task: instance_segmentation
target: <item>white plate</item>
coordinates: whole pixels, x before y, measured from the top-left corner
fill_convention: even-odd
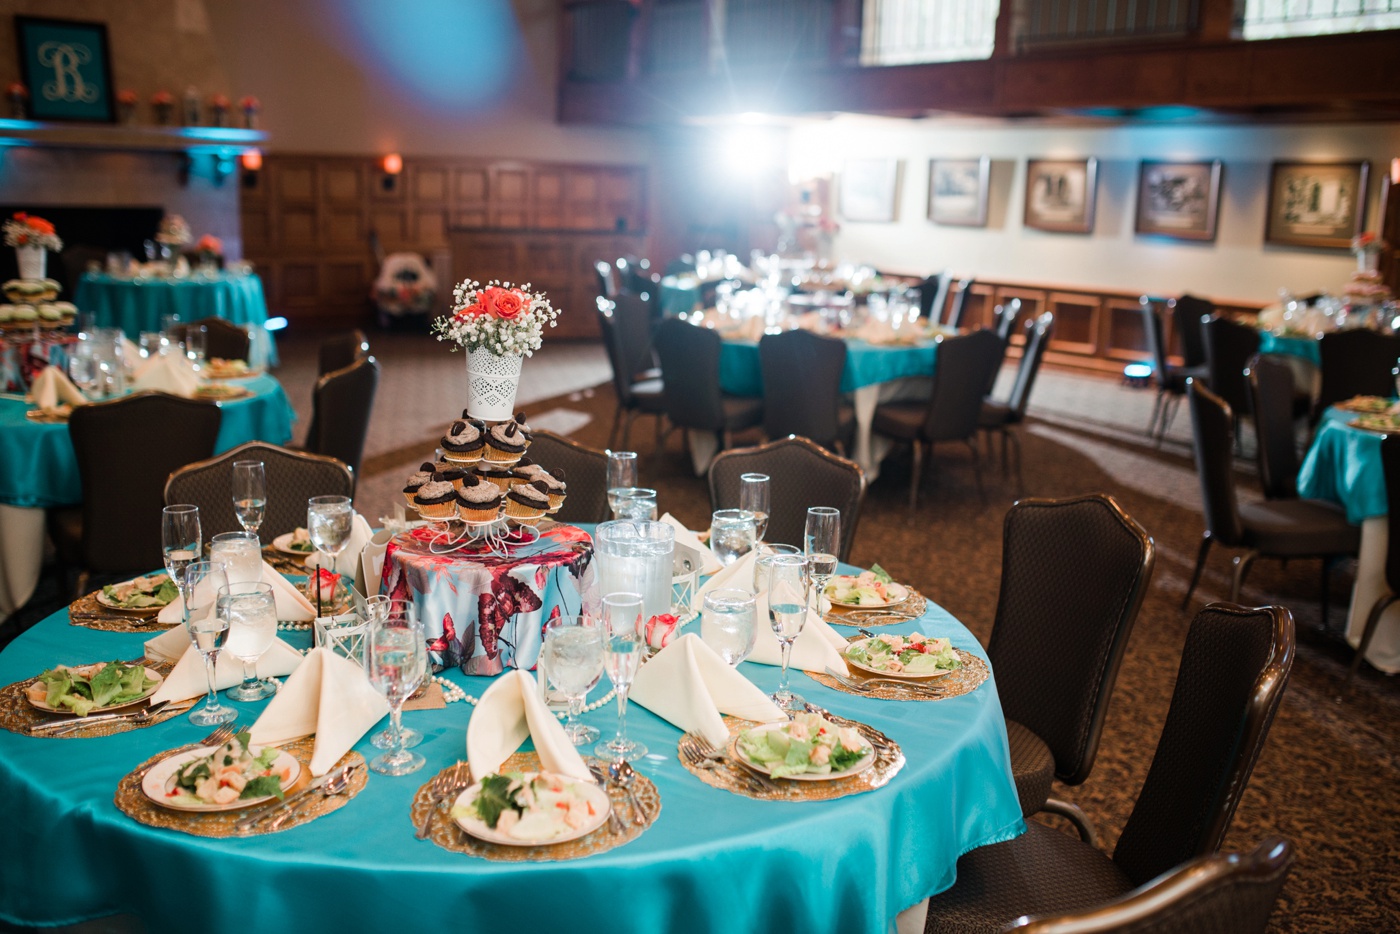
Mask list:
[[[865,665],[852,659],[846,654],[851,647],[864,644],[872,640],[868,638],[853,640],[842,653],[843,658],[850,669],[876,677],[914,681],[924,681],[950,674],[959,669],[940,669],[932,673],[926,672],[912,674],[905,672],[894,672]]]
[[[141,786],[144,794],[155,803],[163,807],[175,810],[199,812],[215,812],[243,810],[274,799],[273,795],[235,800],[226,804],[208,804],[170,798],[166,794],[166,782],[180,766],[187,762],[210,754],[219,747],[205,746],[169,756],[152,766],[142,780]],[[301,766],[297,759],[285,751],[280,751],[272,768],[289,767],[289,776],[282,784],[284,793],[294,785],[300,776]],[[255,756],[261,752],[261,747],[251,746],[248,751]]]
[[[812,781],[827,781],[840,779],[857,774],[872,766],[875,761],[874,748],[863,735],[859,739],[866,749],[866,755],[846,769],[823,774],[809,773],[782,776],[776,780]],[[739,752],[738,739],[740,734],[736,734],[730,741],[729,754],[735,761],[752,770],[764,775],[772,775],[768,767],[750,761]],[[765,732],[784,728],[788,725],[784,723],[774,723],[761,725],[745,732]]]
[[[872,609],[887,608],[905,602],[910,596],[908,588],[903,585],[891,582],[887,587],[887,591],[894,599],[877,603],[854,603],[839,601],[831,597],[832,584],[828,584],[828,588],[824,595],[829,598],[834,606],[857,609]]]
[[[96,602],[105,608],[121,613],[136,615],[154,615],[169,604],[154,605],[146,607],[127,607],[117,604],[107,597],[103,589],[95,592]],[[121,583],[129,583],[129,580]]]
[[[289,545],[293,538],[294,531],[275,537],[272,543],[273,548],[279,552],[303,558],[305,558],[315,553],[314,545],[312,551],[300,551],[290,548]]]
[[[597,812],[592,819],[579,828],[570,829],[566,828],[557,836],[545,841],[527,841],[512,837],[491,828],[478,818],[471,816],[453,818],[467,834],[484,841],[509,846],[532,846],[549,845],[576,840],[601,827],[608,819],[610,803],[607,793],[596,784],[564,778],[593,803]],[[480,788],[479,782],[465,791],[454,801],[454,807],[468,807],[474,802]],[[522,773],[527,780],[540,773],[535,772]]]
[[[154,679],[155,683],[136,698],[118,705],[110,705],[102,707],[95,707],[90,710],[88,715],[93,715],[120,711],[140,704],[156,692],[163,681],[163,677],[157,672],[150,668],[144,668],[147,679]],[[25,698],[31,706],[41,711],[58,714],[72,716],[80,720],[72,709],[65,707],[52,707],[45,702],[32,700],[26,692]],[[70,668],[79,669],[89,666],[68,666]]]

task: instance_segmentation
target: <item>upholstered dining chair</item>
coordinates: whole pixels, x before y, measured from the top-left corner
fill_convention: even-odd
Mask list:
[[[373,356],[367,356],[344,368],[320,377],[313,390],[313,419],[304,447],[308,451],[337,458],[358,474],[379,379],[379,365]]]
[[[1200,579],[1211,545],[1217,541],[1226,547],[1247,549],[1244,554],[1235,556],[1231,600],[1238,600],[1245,579],[1256,558],[1323,558],[1321,603],[1324,622],[1328,611],[1328,558],[1357,555],[1360,543],[1360,528],[1348,522],[1344,509],[1330,502],[1307,499],[1272,500],[1240,504],[1236,494],[1233,467],[1233,418],[1228,403],[1192,379],[1186,386],[1193,426],[1194,459],[1200,479],[1206,524],[1192,578],[1182,604],[1185,609]]]
[[[607,495],[607,452],[590,448],[550,431],[536,428],[532,434],[529,457],[552,473],[562,469],[562,478],[567,486],[567,495],[563,505],[553,518],[565,522],[602,522],[609,518]]]
[[[854,414],[851,407],[842,403],[841,382],[845,367],[847,352],[845,342],[837,338],[825,337],[799,328],[763,336],[759,342],[760,363],[764,389],[764,430],[770,439],[799,435],[845,455],[854,433]]]
[[[1009,440],[1015,447],[1018,490],[1023,486],[1021,449],[1019,436],[1010,429],[1023,423],[1031,393],[1052,334],[1054,325],[1054,313],[1047,311],[1027,325],[1027,337],[1011,391],[1005,403],[987,399],[983,401],[979,415],[979,428],[986,437],[994,433],[1000,436],[1003,477],[1008,473],[1007,445]]]
[[[1388,512],[1386,518],[1388,537],[1384,568],[1386,589],[1370,607],[1360,640],[1344,680],[1342,692],[1344,697],[1350,690],[1352,683],[1369,648],[1382,615],[1386,609],[1400,597],[1400,436],[1388,435],[1381,442],[1381,459],[1387,492]]]
[[[1073,804],[1049,798],[1053,779],[1075,786],[1084,782],[1092,770],[1117,672],[1152,575],[1155,559],[1154,540],[1109,495],[1095,494],[1058,500],[1025,499],[1012,506],[1004,520],[1001,583],[996,615],[987,651],[995,671],[1010,744],[1012,775],[1026,817],[1044,809],[1069,818],[1092,843],[1095,835],[1085,815]]]
[[[712,510],[739,507],[742,473],[764,473],[770,477],[770,512],[765,541],[802,546],[807,509],[814,506],[831,506],[841,512],[840,560],[847,560],[857,529],[866,485],[864,471],[854,462],[838,456],[805,438],[792,436],[753,447],[730,450],[717,455],[710,464],[708,478]]]
[[[913,452],[909,504],[911,510],[916,507],[925,451],[937,442],[962,441],[971,453],[979,496],[983,496],[980,457],[973,439],[977,432],[983,396],[1000,358],[1003,344],[993,330],[981,329],[962,336],[938,339],[931,393],[928,401],[892,402],[877,405],[871,426],[875,432],[912,444]]]
[[[663,320],[658,327],[655,342],[662,372],[664,407],[671,428],[710,432],[718,437],[721,449],[729,447],[734,433],[760,424],[763,416],[763,400],[756,398],[732,396],[721,391],[719,370],[721,339],[717,332],[674,317]]]
[[[1201,326],[1204,320],[1215,315],[1215,304],[1209,300],[1184,293],[1178,297],[1167,301],[1168,312],[1172,319],[1178,350],[1186,370],[1198,370],[1208,364],[1203,332]]]
[[[1021,312],[1021,299],[1014,298],[994,308],[994,328],[1003,342],[1009,342],[1016,322]]]
[[[639,413],[655,417],[656,448],[660,450],[665,424],[664,387],[652,342],[651,312],[645,300],[635,293],[620,291],[612,301],[599,299],[598,314],[612,369],[614,391],[617,401],[613,425],[609,435],[609,448],[620,442],[622,448],[629,448],[632,421]]]
[[[1271,500],[1290,500],[1298,497],[1296,482],[1299,466],[1294,420],[1295,381],[1291,367],[1274,355],[1258,355],[1250,362],[1245,374],[1253,412],[1257,444],[1257,464],[1260,482],[1265,498]]]
[[[265,543],[307,524],[307,501],[310,497],[324,495],[354,495],[354,477],[349,465],[334,458],[291,449],[266,442],[251,441],[211,458],[187,464],[170,473],[165,482],[163,497],[166,505],[185,503],[199,506],[201,522],[206,540],[216,533],[241,529],[232,502],[232,465],[235,461],[254,460],[263,462],[269,499],[258,534]]]
[[[1250,392],[1245,373],[1251,359],[1258,353],[1260,342],[1259,332],[1254,328],[1221,315],[1213,315],[1202,320],[1199,326],[1205,349],[1207,370],[1206,381],[1211,391],[1228,402],[1235,418],[1235,426],[1238,441],[1239,419],[1252,416]]]
[[[184,341],[189,331],[204,327],[206,331],[206,358],[211,359],[216,358],[248,361],[251,344],[250,334],[242,327],[221,317],[207,317],[196,321],[174,327],[170,330],[177,340]]]
[[[951,305],[944,326],[955,330],[961,328],[966,311],[967,305],[975,279],[971,277],[967,277],[958,281],[957,290],[952,297]]]
[[[357,328],[335,334],[322,340],[318,349],[318,376],[323,376],[351,365],[360,359],[369,355],[370,349],[366,334]]]
[[[920,298],[920,315],[927,324],[941,324],[943,314],[952,280],[952,272],[945,271],[926,277],[919,286]]]
[[[1026,832],[1008,841],[972,849],[958,860],[954,886],[929,900],[926,932],[996,931],[1020,917],[1081,911],[1121,896],[1188,861],[1215,853],[1222,843],[1280,703],[1296,650],[1292,615],[1282,607],[1245,608],[1229,604],[1211,604],[1196,615],[1188,629],[1170,705],[1152,763],[1111,858],[1092,845],[1035,821],[1026,821]],[[998,689],[1006,677],[998,670]]]
[[[1357,395],[1393,396],[1397,389],[1392,372],[1400,355],[1400,335],[1383,334],[1364,327],[1325,334],[1318,343],[1321,362],[1320,385],[1314,408],[1314,421],[1328,407]]]
[[[1292,844],[1280,837],[1268,837],[1249,853],[1202,856],[1167,872],[1123,896],[1100,905],[1061,915],[1019,919],[1002,929],[1009,934],[1169,934],[1263,934],[1296,856]]]
[[[211,402],[190,400],[158,392],[142,392],[112,401],[75,407],[68,425],[84,494],[81,507],[49,510],[47,521],[65,583],[69,569],[78,569],[77,593],[83,593],[90,573],[147,572],[163,564],[161,516],[165,478],[175,469],[213,454],[222,415],[220,408]]]
[[[1147,432],[1159,445],[1174,419],[1188,379],[1205,378],[1207,374],[1204,362],[1194,365],[1177,367],[1169,362],[1163,324],[1156,307],[1163,301],[1144,294],[1138,301],[1145,342],[1153,361],[1153,376],[1158,390]]]
[[[618,282],[615,268],[612,263],[605,260],[599,260],[594,263],[595,276],[598,296],[610,300],[616,297],[618,290]]]

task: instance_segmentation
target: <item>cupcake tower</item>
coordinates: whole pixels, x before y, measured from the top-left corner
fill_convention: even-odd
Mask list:
[[[464,410],[462,418],[454,421],[441,441],[444,461],[436,463],[425,462],[409,477],[402,491],[408,504],[426,518],[441,519],[459,518],[471,524],[488,524],[499,520],[502,515],[518,524],[530,525],[562,508],[567,492],[563,470],[549,471],[525,457],[532,436],[522,411],[513,420],[490,425],[472,418]]]
[[[28,329],[37,325],[42,328],[55,329],[70,325],[77,316],[77,307],[71,303],[54,301],[61,290],[60,282],[49,278],[39,279],[12,279],[0,286],[6,301],[0,305],[0,329]]]

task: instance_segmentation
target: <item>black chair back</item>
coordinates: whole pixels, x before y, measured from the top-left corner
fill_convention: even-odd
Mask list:
[[[1057,500],[1026,499],[1010,508],[1004,522],[1002,577],[996,617],[987,651],[997,675],[1003,713],[1041,738],[1054,754],[1056,778],[1069,784],[1082,784],[1092,769],[1112,688],[1154,567],[1155,547],[1151,537],[1106,494]]]
[[[327,337],[321,342],[318,352],[318,377],[349,366],[361,358],[369,355],[369,346],[366,335],[359,329],[353,329]]]
[[[952,279],[952,272],[945,271],[928,277],[920,284],[920,313],[927,323],[941,323],[943,313]]]
[[[1316,405],[1318,414],[1329,406],[1358,395],[1393,396],[1396,390],[1393,372],[1400,354],[1400,335],[1389,335],[1363,328],[1328,333],[1319,340],[1321,363],[1321,383]]]
[[[627,290],[619,290],[613,300],[612,325],[618,362],[629,385],[642,373],[656,367],[656,355],[653,345],[652,331],[653,325],[649,303],[638,294]]]
[[[757,446],[724,451],[711,461],[708,477],[712,510],[738,507],[741,474],[755,472],[770,476],[770,512],[765,541],[803,546],[807,509],[816,506],[834,507],[841,511],[841,539],[838,559],[847,560],[857,529],[865,487],[864,471],[854,462],[840,457],[802,437],[788,437]]]
[[[1140,794],[1117,842],[1112,859],[1138,886],[1188,860],[1216,852],[1222,843],[1281,700],[1295,653],[1294,623],[1288,609],[1272,606],[1251,609],[1219,602],[1205,607],[1193,620],[1187,634],[1175,687],[1159,743]]]
[[[971,277],[959,280],[957,292],[953,295],[951,305],[945,325],[950,328],[957,329],[962,327],[962,323],[971,289],[975,280]]]
[[[177,340],[184,341],[189,331],[204,327],[206,331],[206,357],[210,359],[217,358],[229,360],[248,360],[250,351],[251,339],[249,333],[242,327],[222,318],[216,317],[207,317],[187,324],[177,326],[171,329]]]
[[[618,291],[618,283],[615,270],[612,264],[604,260],[598,260],[594,264],[598,296],[607,299],[614,299]]]
[[[662,372],[664,405],[668,419],[677,427],[696,430],[723,431],[724,415],[719,377],[721,338],[716,331],[690,324],[678,317],[664,319],[658,326],[655,345]]]
[[[354,477],[348,465],[334,458],[294,450],[254,440],[212,458],[188,464],[170,474],[164,485],[165,505],[184,503],[198,505],[205,541],[217,533],[241,529],[232,505],[232,465],[235,461],[254,460],[263,462],[269,496],[258,536],[266,543],[307,524],[307,500],[313,496],[330,495],[354,495]]]
[[[1388,435],[1382,440],[1381,455],[1388,500],[1398,506],[1387,513],[1387,524],[1389,533],[1394,536],[1388,540],[1385,568],[1386,582],[1392,593],[1400,594],[1400,436]]]
[[[1299,469],[1293,417],[1294,381],[1291,366],[1272,355],[1261,355],[1252,360],[1246,375],[1249,388],[1257,441],[1257,463],[1260,481],[1265,497],[1271,500],[1297,498],[1296,480]]]
[[[1162,320],[1157,311],[1156,303],[1150,296],[1142,296],[1138,301],[1145,341],[1152,358],[1154,380],[1160,391],[1170,388],[1169,367],[1167,359],[1164,330]]]
[[[358,475],[379,377],[379,365],[373,356],[368,356],[345,368],[320,377],[313,391],[313,426],[317,434],[308,436],[305,448],[312,452],[336,458],[346,464]]]
[[[983,397],[996,374],[1005,345],[991,329],[981,329],[965,335],[939,339],[936,353],[932,389],[923,431],[923,439],[932,442],[970,439],[977,430]]]
[[[1173,319],[1184,367],[1189,368],[1202,366],[1207,363],[1206,349],[1201,325],[1203,318],[1214,316],[1215,306],[1208,300],[1186,294],[1168,302]]]
[[[1053,331],[1055,315],[1047,311],[1028,326],[1026,343],[1008,401],[1008,424],[1023,422],[1030,396]]]
[[[222,413],[216,404],[152,392],[140,393],[113,401],[75,407],[68,423],[83,490],[82,517],[82,561],[91,572],[148,571],[163,565],[161,513],[165,480],[174,469],[213,455]]]
[[[800,329],[793,329],[778,334],[766,335],[758,342],[764,390],[764,431],[772,439],[798,434],[829,448],[839,436],[841,382],[846,362],[846,344],[840,339],[825,337]]]
[[[529,454],[530,458],[552,474],[562,473],[561,480],[566,483],[567,493],[564,504],[553,518],[563,522],[602,522],[610,518],[607,497],[607,453],[590,448],[550,431],[538,429],[533,431]]]
[[[1207,380],[1212,391],[1226,401],[1236,415],[1251,412],[1250,388],[1244,374],[1250,361],[1259,351],[1260,339],[1256,329],[1217,314],[1200,323],[1200,328],[1203,336],[1207,361]]]
[[[1234,446],[1233,415],[1227,403],[1193,379],[1186,384],[1193,429],[1193,450],[1202,492],[1203,508],[1206,526],[1211,538],[1227,546],[1239,545],[1243,538],[1243,528],[1239,513],[1233,474],[1233,454]]]
[[[1009,342],[1014,327],[1021,310],[1021,299],[1014,298],[1009,301],[996,307],[994,311],[995,327],[996,332],[1003,342]]]

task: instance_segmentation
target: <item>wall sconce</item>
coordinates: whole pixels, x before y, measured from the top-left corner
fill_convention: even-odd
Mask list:
[[[263,163],[263,157],[261,151],[256,148],[250,148],[243,151],[239,160],[243,169],[242,182],[245,188],[256,188]]]
[[[397,185],[398,176],[402,172],[403,162],[401,155],[397,153],[391,153],[384,156],[381,161],[381,167],[383,174],[381,181],[382,188],[386,192],[393,192]]]

